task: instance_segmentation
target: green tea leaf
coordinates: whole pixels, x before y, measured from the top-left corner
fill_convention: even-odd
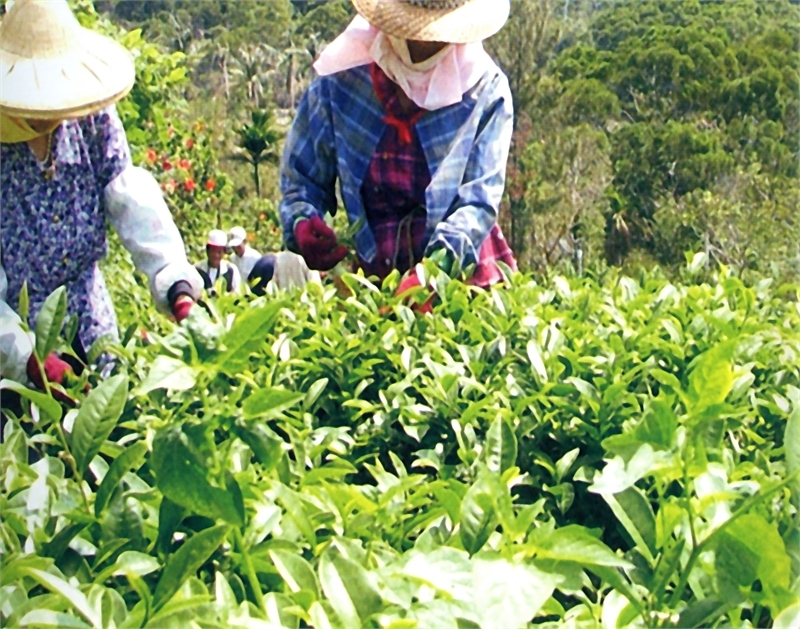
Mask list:
[[[85,595],[79,590],[60,578],[47,572],[33,568],[26,569],[27,574],[45,588],[56,594],[60,595],[70,607],[71,607],[96,629],[102,629],[102,620],[95,609],[91,606]]]
[[[295,493],[284,485],[278,485],[278,495],[279,499],[313,550],[317,544],[317,539],[315,529],[308,516],[302,501]]]
[[[8,379],[2,379],[0,382],[0,390],[7,390],[15,392],[37,406],[49,421],[54,422],[60,421],[62,416],[62,409],[60,404],[53,398],[43,393],[30,389],[19,383]]]
[[[651,402],[641,422],[636,428],[634,433],[637,440],[642,443],[648,443],[659,449],[671,449],[676,438],[678,426],[678,418],[668,401],[663,396],[651,401]]]
[[[295,593],[305,590],[314,594],[316,601],[320,596],[319,584],[313,569],[309,563],[301,556],[282,549],[269,550],[269,555],[279,573],[284,580],[291,591]]]
[[[155,359],[145,380],[137,390],[137,395],[146,395],[156,389],[166,389],[176,391],[188,390],[195,386],[196,378],[196,372],[194,368],[180,360],[168,356],[160,355]]]
[[[534,537],[532,541],[537,557],[578,563],[583,566],[590,567],[594,565],[624,568],[633,568],[631,563],[613,553],[611,549],[598,539],[590,534],[584,527],[577,525],[568,525],[557,529],[542,539]]]
[[[303,407],[305,411],[309,412],[319,397],[325,389],[329,381],[329,378],[321,378],[312,384],[309,388],[303,401]]]
[[[115,427],[124,409],[128,394],[128,377],[124,375],[117,375],[103,382],[91,392],[81,405],[73,427],[72,451],[79,471],[83,473],[99,451],[101,446],[109,436]]]
[[[362,627],[367,619],[382,608],[382,599],[366,570],[355,562],[344,557],[336,546],[330,546],[320,558],[319,567],[319,575],[322,588],[343,626],[350,628]]]
[[[125,449],[113,462],[103,479],[95,495],[95,502],[94,509],[96,517],[100,517],[112,495],[114,490],[127,472],[131,470],[137,470],[143,463],[148,450],[147,444],[143,441],[139,441]]]
[[[242,524],[242,519],[229,492],[211,485],[207,478],[207,468],[199,454],[195,452],[181,426],[176,426],[159,431],[154,439],[152,462],[157,479],[157,485],[166,498],[196,514],[205,516],[215,520],[220,519],[238,526]]]
[[[18,296],[18,304],[17,311],[23,325],[27,326],[30,309],[29,294],[27,280],[24,280]]]
[[[284,441],[273,431],[265,425],[259,423],[257,424],[247,425],[237,424],[235,428],[236,435],[251,448],[256,459],[265,469],[265,471],[270,471],[278,465],[283,454],[283,449]]]
[[[230,529],[228,525],[217,525],[197,533],[187,540],[184,544],[169,560],[160,578],[153,596],[153,613],[157,612],[170,601],[186,579],[194,575],[197,571],[211,556],[225,539]]]
[[[274,416],[281,412],[290,408],[302,400],[306,395],[301,392],[294,392],[281,388],[275,387],[259,389],[244,400],[242,407],[245,419],[251,419],[263,416]]]
[[[781,611],[779,615],[775,618],[772,626],[775,629],[794,629],[800,625],[800,603],[796,603]]]
[[[505,559],[481,559],[477,558],[472,561],[472,596],[469,602],[477,616],[480,629],[505,629],[509,627],[525,627],[550,597],[560,580],[557,575],[543,572],[534,567],[512,562]]]
[[[284,307],[283,300],[274,300],[260,307],[252,308],[237,318],[230,330],[222,339],[224,344],[227,349],[217,357],[216,362],[220,370],[229,375],[237,375],[247,366],[252,348],[259,347],[267,337],[272,328],[279,312]]]
[[[56,348],[63,324],[67,309],[67,295],[65,286],[60,286],[47,297],[36,318],[35,334],[36,338],[36,354],[42,361]]]
[[[488,540],[497,525],[497,519],[494,511],[493,498],[490,488],[480,480],[470,487],[461,502],[460,511],[460,537],[465,550],[471,554],[478,552]]]
[[[695,363],[694,368],[689,376],[689,384],[687,396],[692,405],[691,412],[698,413],[709,407],[723,402],[732,388],[735,380],[732,363],[732,358],[737,345],[733,342],[729,341],[717,346],[701,355]]]
[[[656,518],[650,503],[641,491],[635,487],[630,487],[622,492],[615,494],[602,494],[617,518],[633,539],[643,556],[653,565],[654,561],[653,555],[656,551]]]
[[[534,376],[538,385],[542,385],[548,381],[548,374],[544,363],[543,356],[540,346],[535,340],[530,340],[527,345],[527,354],[532,366]]]
[[[748,587],[757,579],[761,580],[762,587],[766,590],[775,590],[789,587],[791,572],[791,561],[786,551],[784,543],[775,526],[771,525],[760,515],[748,512],[726,527],[720,534],[720,538],[717,543],[717,571],[741,586]]]
[[[186,515],[186,509],[164,497],[161,502],[159,509],[159,526],[156,547],[160,556],[166,556],[170,552],[174,534],[177,528]]]
[[[499,414],[489,427],[486,438],[484,454],[487,467],[491,472],[501,474],[516,464],[517,454],[517,441],[513,429]]]
[[[66,614],[45,609],[36,609],[27,613],[19,622],[19,627],[33,627],[37,629],[89,629],[89,626],[83,622],[78,618]]]
[[[788,474],[796,474],[800,467],[800,395],[795,396],[794,407],[787,421],[784,434],[784,441],[786,452],[786,466]],[[800,509],[800,475],[795,475],[790,487],[792,493],[791,500],[796,509]]]

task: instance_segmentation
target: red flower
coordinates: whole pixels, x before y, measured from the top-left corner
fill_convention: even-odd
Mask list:
[[[211,192],[215,190],[216,184],[215,180],[212,178],[206,181],[205,186],[206,191]]]
[[[146,159],[149,164],[154,164],[157,159],[157,154],[155,150],[151,148],[146,151]]]
[[[172,169],[172,165],[169,161],[165,159],[162,163],[162,168],[164,171],[168,171]]]
[[[191,167],[191,162],[186,159],[182,159],[178,161],[178,166],[183,169],[188,171]]]
[[[188,138],[185,144],[187,149],[191,150],[194,146],[196,141],[192,138]]]
[[[191,178],[189,178],[184,182],[184,186],[187,191],[191,193],[195,190],[196,185],[195,181]]]

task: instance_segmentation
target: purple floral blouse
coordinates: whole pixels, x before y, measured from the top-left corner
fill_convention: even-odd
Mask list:
[[[68,312],[79,317],[79,338],[87,350],[95,340],[106,335],[118,336],[117,323],[110,297],[97,263],[107,252],[104,188],[131,163],[130,154],[124,130],[114,106],[81,120],[64,122],[54,131],[50,166],[40,163],[26,143],[0,145],[0,203],[2,207],[0,226],[0,250],[4,269],[8,279],[7,303],[16,310],[23,282],[27,281],[30,303],[30,320],[31,326],[47,295],[62,285],[66,286],[68,294]]]

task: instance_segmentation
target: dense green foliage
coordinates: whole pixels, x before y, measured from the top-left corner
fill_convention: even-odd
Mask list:
[[[444,298],[432,315],[419,316],[392,297],[396,275],[381,289],[358,276],[344,275],[348,296],[312,283],[305,292],[255,299],[220,298],[213,319],[199,309],[181,326],[143,340],[134,327],[122,345],[93,348],[118,356],[113,376],[101,382],[93,372],[68,388],[81,404],[65,413],[49,396],[3,381],[23,395],[23,412],[9,416],[0,453],[2,475],[0,539],[4,625],[46,627],[463,627],[573,626],[664,627],[792,625],[800,605],[800,538],[798,526],[800,398],[800,313],[795,304],[776,299],[766,283],[750,289],[723,268],[709,285],[691,280],[704,267],[699,257],[686,272],[686,285],[673,284],[656,274],[553,281],[545,286],[517,274],[508,288],[478,292],[441,274],[430,278]],[[55,296],[36,330],[49,339],[60,329]]]
[[[800,9],[791,2],[646,0],[631,2],[584,0],[521,0],[513,3],[510,23],[486,45],[510,79],[517,115],[517,124],[501,223],[524,269],[584,268],[607,264],[679,269],[686,251],[704,251],[711,261],[727,264],[745,278],[771,275],[790,280],[800,272],[800,227],[797,222],[800,131],[800,32]],[[310,64],[322,47],[340,32],[353,14],[348,0],[200,2],[162,0],[146,3],[98,2],[105,14],[129,28],[142,28],[146,39],[180,55],[181,92],[185,101],[171,93],[163,109],[173,127],[191,126],[198,115],[207,118],[215,154],[236,154],[237,131],[257,113],[276,111],[277,130],[288,125],[296,102],[314,75]],[[252,168],[224,160],[220,169],[235,182],[218,216],[194,210],[184,229],[191,241],[200,225],[243,223],[256,226],[262,213],[275,225],[276,169],[263,167],[256,195]],[[258,236],[259,246],[278,246],[266,228]],[[155,72],[149,84],[162,90]],[[143,151],[145,142],[134,134]]]
[[[145,283],[115,239],[104,269],[124,331],[120,346],[99,340],[89,357],[115,356],[111,375],[92,367],[66,384],[76,407],[61,406],[51,395],[4,379],[0,386],[21,396],[19,409],[5,408],[0,461],[0,625],[14,627],[490,628],[497,627],[794,627],[800,623],[800,322],[796,287],[757,278],[765,273],[796,281],[798,269],[798,13],[789,2],[515,0],[509,26],[487,45],[509,76],[518,115],[502,224],[524,267],[539,273],[511,276],[507,285],[482,292],[427,269],[442,300],[431,315],[420,315],[393,297],[397,275],[378,287],[356,274],[291,293],[219,298],[178,327],[153,309]],[[137,56],[137,86],[119,106],[136,162],[156,173],[191,256],[199,258],[207,229],[244,223],[260,247],[278,249],[274,156],[297,99],[312,75],[310,61],[353,15],[348,1],[120,2],[74,0],[82,22],[121,39]],[[66,295],[57,290],[37,319],[37,353],[68,350],[75,322],[62,323]]]

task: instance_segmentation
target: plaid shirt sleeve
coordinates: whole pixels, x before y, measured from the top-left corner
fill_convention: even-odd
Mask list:
[[[335,141],[329,100],[326,96],[326,80],[315,80],[305,93],[301,101],[284,149],[280,185],[282,200],[279,207],[280,216],[285,242],[289,250],[298,252],[294,232],[296,220],[335,211],[337,202],[335,194],[336,170]]]
[[[499,83],[490,92],[493,97],[480,120],[461,183],[445,219],[436,226],[425,251],[426,256],[443,247],[450,250],[463,267],[478,262],[482,244],[496,223],[505,183],[505,175],[513,128],[513,105],[507,79],[499,72],[495,80]]]

